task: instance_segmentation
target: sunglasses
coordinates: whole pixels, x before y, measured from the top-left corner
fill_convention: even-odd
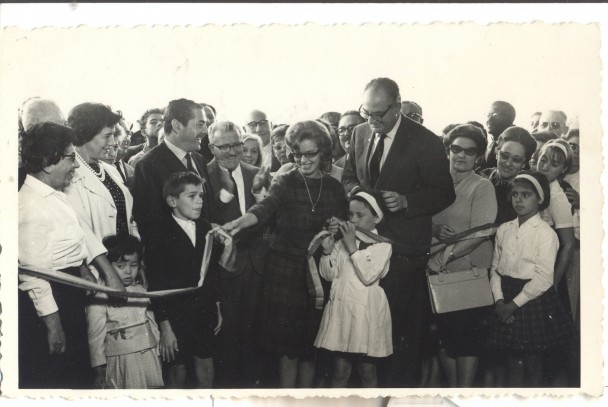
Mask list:
[[[451,145],[450,146],[450,150],[452,153],[457,155],[463,152],[468,156],[476,156],[477,154],[477,148],[473,147],[469,148],[463,148],[459,146],[453,144]]]
[[[508,153],[499,150],[499,156],[501,160],[506,161],[511,160],[513,164],[519,165],[524,164],[525,160],[523,157],[516,156],[512,156]]]
[[[320,150],[316,150],[318,151],[305,152],[305,153],[298,152],[294,152],[292,153],[295,159],[301,159],[303,156],[307,158],[308,159],[312,159],[317,156],[320,152]]]

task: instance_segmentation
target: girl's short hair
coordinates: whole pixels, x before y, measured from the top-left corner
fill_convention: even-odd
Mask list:
[[[545,210],[549,207],[550,203],[551,196],[550,189],[550,185],[545,175],[538,172],[538,171],[527,170],[525,171],[521,171],[514,179],[511,186],[511,190],[517,184],[525,186],[532,189],[537,195],[540,199],[540,195],[537,188],[534,183],[529,180],[525,178],[519,176],[526,175],[532,177],[537,181],[541,188],[543,196],[543,202],[539,206],[539,211]]]
[[[470,139],[475,143],[477,151],[477,156],[483,155],[487,147],[487,140],[482,130],[478,127],[472,124],[465,124],[457,126],[450,131],[447,137],[447,141],[446,145],[450,146],[456,139],[461,137]]]
[[[141,263],[142,257],[142,246],[139,240],[134,236],[127,234],[122,234],[118,235],[113,235],[105,237],[102,242],[107,250],[106,256],[109,262],[125,261],[125,256],[133,254],[138,254],[138,262]]]
[[[539,159],[544,154],[550,154],[550,160],[559,163],[564,163],[564,173],[567,173],[571,169],[572,165],[573,152],[572,149],[566,140],[560,139],[554,139],[548,141],[541,149],[539,155]]]

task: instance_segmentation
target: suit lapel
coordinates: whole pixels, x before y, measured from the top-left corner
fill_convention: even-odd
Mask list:
[[[409,141],[409,134],[407,130],[407,120],[402,114],[401,122],[393,141],[383,166],[382,167],[377,181],[375,186],[376,188],[382,185],[387,177],[390,178],[390,175],[395,173],[398,162],[405,159],[405,153],[407,150],[407,145]]]
[[[160,149],[161,156],[166,163],[168,167],[168,173],[188,171],[187,167],[183,164],[173,152],[167,147],[166,143],[162,142],[158,147],[154,147]]]

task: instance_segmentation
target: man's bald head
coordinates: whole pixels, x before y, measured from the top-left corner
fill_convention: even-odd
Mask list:
[[[270,142],[270,137],[272,126],[265,113],[259,110],[254,110],[249,113],[246,122],[246,132],[258,135],[262,140],[265,146]]]
[[[542,113],[539,122],[538,131],[550,131],[556,134],[560,137],[566,134],[568,130],[567,121],[567,115],[562,111],[554,110],[550,110]]]
[[[53,101],[48,99],[36,98],[25,103],[22,109],[21,117],[23,128],[26,131],[38,123],[51,122],[63,125],[65,125],[65,118],[58,105]]]

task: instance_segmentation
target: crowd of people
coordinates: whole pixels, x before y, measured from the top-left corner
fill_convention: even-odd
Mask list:
[[[120,112],[100,103],[81,103],[64,114],[54,101],[36,96],[24,102],[19,111],[19,267],[45,268],[104,285],[122,293],[118,297],[19,272],[19,387],[26,388],[128,389],[133,388],[494,387],[563,387],[580,385],[580,325],[579,124],[558,110],[535,113],[526,125],[515,125],[516,109],[504,100],[491,103],[485,126],[476,121],[448,124],[439,136],[424,127],[422,107],[414,101],[402,101],[398,85],[389,78],[375,78],[364,87],[360,108],[341,113],[328,112],[315,119],[286,124],[273,123],[267,113],[253,109],[243,124],[220,119],[213,105],[181,98],[143,112],[135,132]],[[433,314],[426,275],[471,269],[487,269],[494,305]],[[198,287],[176,295],[145,297],[146,292]],[[455,240],[463,232],[480,227],[477,233]],[[205,245],[212,245],[210,258],[204,258]]]

